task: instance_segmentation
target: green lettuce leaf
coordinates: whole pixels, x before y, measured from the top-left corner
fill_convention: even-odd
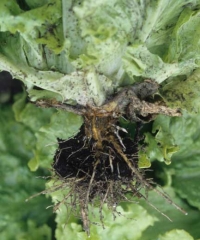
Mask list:
[[[83,231],[82,226],[80,219],[76,218],[72,215],[71,216],[68,214],[73,212],[73,209],[70,207],[67,208],[63,203],[56,212],[56,219],[57,225],[56,234],[56,238],[60,240],[69,239],[81,239],[102,240],[108,238],[112,240],[128,239],[132,240],[134,235],[134,240],[140,239],[144,230],[149,226],[153,225],[156,219],[152,216],[142,207],[136,203],[120,203],[116,210],[120,213],[115,220],[111,211],[106,207],[108,206],[103,206],[102,212],[104,217],[104,229],[100,221],[99,208],[95,207],[90,207],[90,219],[93,224],[91,224],[90,233],[90,238],[88,238],[87,233]],[[54,203],[61,202],[67,193],[67,189],[65,190],[63,189],[55,192],[50,193]],[[47,189],[51,187],[54,181],[47,183]]]
[[[5,70],[11,72],[12,76],[23,81],[31,99],[35,101],[42,98],[52,98],[64,102],[85,105],[94,103],[98,106],[102,105],[110,95],[121,87],[150,77],[162,85],[161,95],[169,106],[183,108],[199,114],[199,58],[200,54],[199,39],[200,0],[182,0],[170,1],[166,0],[144,1],[114,0],[107,1],[103,0],[94,1],[38,0],[30,1],[2,0],[0,4],[0,70]],[[105,209],[107,231],[96,225],[91,227],[91,238],[100,239],[106,235],[116,240],[117,233],[120,238],[132,238],[145,240],[161,238],[166,239],[171,236],[183,238],[188,233],[176,231],[183,228],[195,238],[199,238],[199,194],[200,190],[198,185],[199,177],[199,115],[189,115],[184,112],[183,118],[174,118],[159,116],[153,124],[153,132],[144,134],[147,146],[145,154],[141,155],[139,164],[143,167],[151,161],[157,160],[168,163],[173,160],[171,165],[164,168],[168,179],[168,185],[172,185],[173,189],[169,190],[174,200],[186,209],[190,213],[186,218],[172,209],[162,200],[150,193],[150,201],[176,220],[172,223],[160,220],[160,214],[155,220],[155,212],[149,211],[147,206],[121,204],[118,209],[125,215],[130,214],[136,221],[120,217],[116,222],[112,222],[110,213]],[[57,146],[57,138],[66,139],[76,134],[82,123],[82,119],[70,113],[38,108],[25,102],[25,96],[17,99],[13,107],[14,115],[10,109],[1,109],[0,141],[2,181],[6,184],[2,192],[2,206],[11,206],[12,213],[18,213],[16,218],[9,213],[8,207],[2,210],[2,239],[14,239],[13,232],[20,239],[22,231],[25,238],[34,232],[38,239],[44,232],[49,239],[49,228],[44,224],[47,220],[42,211],[33,207],[29,210],[22,208],[20,214],[17,211],[22,204],[21,198],[26,198],[33,193],[29,190],[35,187],[36,181],[32,181],[27,168],[20,165],[22,160],[33,171],[41,166],[49,168]],[[64,209],[57,214],[58,227],[56,233],[58,239],[66,238],[79,239],[87,238],[81,227],[80,221],[72,217],[65,229],[66,213]],[[39,215],[43,220],[38,224],[34,224]],[[34,214],[33,220],[28,221],[28,216]],[[180,198],[186,199],[188,204],[183,203]],[[36,202],[35,206],[42,206],[41,202]],[[16,197],[18,205],[12,204]],[[18,183],[28,184],[25,188]],[[16,186],[15,190],[11,192],[11,187]],[[173,195],[175,190],[180,196]],[[24,218],[26,223],[21,223]],[[19,194],[14,197],[14,193]]]
[[[199,201],[200,195],[199,180],[200,180],[199,176],[200,166],[199,158],[200,148],[200,142],[199,127],[200,115],[192,114],[185,113],[182,118],[176,120],[172,120],[173,124],[172,125],[172,131],[174,131],[173,135],[176,141],[180,148],[179,152],[173,155],[172,160],[172,165],[169,167],[173,168],[172,176],[174,189],[179,193],[181,197],[186,199],[189,203],[191,205],[200,209],[200,205]]]
[[[164,203],[164,199],[157,201],[158,197],[154,196],[152,192],[149,195],[149,200],[157,207],[166,214],[172,218],[173,223],[162,220],[154,211],[155,216],[159,217],[159,222],[155,223],[154,227],[148,228],[142,239],[149,239],[149,234],[152,234],[151,239],[156,239],[156,232],[162,234],[167,231],[170,231],[174,229],[183,229],[188,232],[196,239],[200,236],[199,227],[198,225],[200,217],[199,208],[200,210],[199,200],[200,196],[199,181],[200,180],[199,175],[200,168],[199,157],[200,141],[199,128],[200,114],[190,114],[184,111],[182,117],[173,118],[164,116],[159,116],[155,121],[153,125],[153,129],[160,129],[156,134],[162,133],[159,139],[167,139],[169,143],[173,143],[179,146],[179,150],[172,155],[172,163],[166,167],[161,163],[159,164],[160,168],[155,169],[155,176],[161,179],[166,186],[172,186],[171,190],[168,191],[173,201],[184,208],[188,212],[188,216],[184,216],[180,213],[179,213],[168,204]],[[153,136],[148,133],[151,137],[149,144],[150,149],[148,153],[152,153],[152,157],[159,160],[163,157],[161,149],[162,145],[158,146],[156,141],[157,137],[153,138]],[[189,205],[184,204],[181,202],[179,197],[186,199]],[[178,195],[173,194],[174,190]],[[155,151],[152,151],[154,147]]]
[[[82,125],[82,118],[72,113],[62,111],[58,111],[52,115],[49,124],[45,125],[39,129],[39,131],[35,134],[37,139],[37,141],[35,151],[35,156],[30,160],[29,164],[30,170],[35,171],[40,166],[50,168],[48,167],[52,164],[54,153],[55,155],[56,150],[58,147],[57,138],[65,140],[72,136],[77,134],[81,125]]]
[[[16,100],[12,107],[15,114],[15,119],[19,122],[26,126],[32,133],[34,141],[32,141],[32,144],[27,144],[33,156],[29,158],[30,160],[28,164],[29,168],[33,171],[37,170],[39,166],[49,168],[53,160],[54,155],[58,146],[57,142],[57,138],[63,139],[67,139],[77,133],[79,129],[82,124],[82,118],[74,114],[63,111],[56,111],[53,109],[49,109],[39,108],[35,105],[31,103],[26,102],[27,95],[25,93],[15,96]]]
[[[159,115],[153,123],[152,131],[152,135],[150,132],[145,132],[145,142],[147,145],[145,150],[145,154],[150,160],[151,161],[157,160],[169,164],[171,163],[171,159],[174,153],[176,153],[179,149],[179,147],[176,142],[173,135],[173,130],[171,124],[172,119],[179,119],[177,118],[173,118],[161,115]]]
[[[183,230],[173,230],[171,231],[166,233],[162,236],[159,237],[160,240],[172,240],[170,239],[177,240],[181,239],[184,240],[194,240],[194,238],[185,231]]]
[[[188,78],[182,76],[182,77],[178,78],[168,81],[168,83],[164,85],[161,91],[161,93],[166,102],[168,106],[173,107],[179,107],[180,109],[184,109],[192,113],[199,113],[200,111],[199,97],[200,87],[200,80],[199,82],[200,70],[198,69],[192,73]]]
[[[184,215],[182,212],[178,211],[175,207],[171,205],[164,199],[153,192],[149,192],[149,196],[148,198],[150,202],[166,215],[171,218],[172,222],[171,222],[166,218],[158,212],[154,211],[151,206],[147,205],[147,203],[140,199],[140,204],[146,209],[149,214],[157,218],[153,226],[149,226],[143,233],[141,239],[142,240],[156,239],[160,239],[160,237],[169,236],[174,234],[174,238],[173,237],[170,239],[176,239],[175,237],[179,237],[180,240],[182,236],[188,237],[188,239],[198,239],[200,235],[200,214],[199,210],[194,208],[190,206],[177,195],[172,187],[164,187],[163,189],[171,198],[176,204],[184,209],[189,215]],[[179,232],[178,229],[184,229],[184,231]]]
[[[51,219],[52,211],[44,209],[51,204],[50,199],[39,197],[25,204],[25,199],[45,188],[44,180],[35,178],[38,175],[46,175],[47,173],[41,169],[35,174],[31,173],[27,166],[28,161],[33,155],[31,151],[34,147],[36,140],[31,129],[21,123],[15,121],[14,114],[11,107],[7,105],[4,106],[0,105],[0,154],[1,158],[0,165],[0,179],[1,183],[0,190],[1,197],[0,202],[1,207],[0,210],[0,238],[9,240],[16,239],[18,240],[27,239],[33,240],[37,238],[39,240],[45,239],[50,240],[52,236],[52,230],[48,224]]]
[[[160,83],[171,77],[184,75],[189,76],[193,70],[199,67],[199,19],[199,0],[189,0],[185,1],[179,0],[171,2],[164,0],[137,2],[127,0],[95,1],[89,0],[80,2],[76,0],[72,2],[57,0],[27,2],[18,4],[19,1],[14,0],[10,1],[2,0],[0,6],[0,42],[0,69],[9,71],[15,77],[23,81],[28,87],[27,91],[32,91],[34,85],[46,90],[46,94],[56,93],[56,98],[66,102],[74,101],[82,105],[93,103],[99,106],[105,102],[107,96],[111,94],[120,86],[131,84],[139,79],[152,78]],[[39,91],[34,91],[34,101],[42,97]]]

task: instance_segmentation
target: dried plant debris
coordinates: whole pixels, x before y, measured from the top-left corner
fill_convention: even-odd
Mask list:
[[[61,204],[66,202],[71,198],[72,208],[75,206],[80,206],[80,214],[83,224],[84,229],[89,236],[90,220],[88,216],[89,204],[98,204],[100,215],[100,219],[103,225],[102,207],[105,203],[115,213],[117,213],[116,208],[117,204],[122,201],[129,201],[126,194],[130,193],[134,196],[145,199],[148,204],[170,220],[170,218],[156,208],[153,204],[148,201],[148,191],[153,190],[171,204],[184,213],[186,213],[169,198],[163,191],[158,189],[152,180],[145,177],[145,170],[138,167],[138,154],[139,142],[141,138],[139,129],[136,129],[135,139],[131,139],[124,128],[120,127],[119,122],[119,118],[123,116],[130,121],[140,122],[147,122],[153,119],[158,113],[174,116],[181,116],[179,109],[172,109],[167,107],[162,103],[153,101],[153,95],[158,91],[158,84],[151,80],[145,81],[123,89],[113,96],[101,107],[91,106],[72,106],[61,103],[41,100],[37,104],[43,107],[54,107],[73,112],[83,116],[84,122],[78,134],[69,140],[64,140],[58,139],[59,146],[55,155],[52,166],[56,176],[63,184],[54,187],[49,191],[55,191],[61,188],[69,187],[69,193],[64,197],[63,201],[54,206],[54,210],[57,210]],[[141,193],[141,189],[145,190],[145,193]],[[94,200],[98,198],[98,202]]]

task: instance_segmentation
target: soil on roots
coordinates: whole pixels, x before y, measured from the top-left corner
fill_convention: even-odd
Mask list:
[[[132,179],[133,175],[131,170],[126,163],[122,158],[115,150],[112,143],[108,141],[104,140],[102,143],[102,149],[96,149],[95,146],[96,142],[92,139],[87,138],[84,130],[84,126],[82,126],[80,132],[74,137],[69,140],[65,141],[58,139],[59,147],[54,158],[54,162],[53,166],[55,170],[58,175],[65,179],[70,178],[82,179],[82,182],[89,183],[95,167],[95,172],[94,181],[107,181],[112,180],[116,181],[120,180],[125,177],[127,179]],[[137,153],[137,145],[134,141],[129,138],[124,137],[123,140],[123,152],[127,155],[131,157],[131,161],[134,166],[137,167],[138,158]],[[120,132],[120,137],[122,135]]]
[[[114,212],[116,212],[116,204],[122,201],[128,201],[125,193],[130,193],[134,196],[145,199],[146,202],[157,211],[170,220],[170,218],[163,213],[148,201],[147,195],[149,190],[153,191],[157,194],[166,199],[166,201],[185,214],[185,211],[175,204],[166,193],[156,187],[152,180],[145,177],[145,172],[138,167],[138,162],[139,130],[136,129],[135,139],[130,139],[125,130],[119,126],[118,121],[120,117],[124,116],[131,122],[143,123],[151,121],[159,114],[163,114],[169,116],[181,116],[180,110],[168,108],[161,98],[157,100],[154,96],[158,90],[159,85],[154,81],[148,78],[144,81],[124,88],[108,98],[102,106],[98,107],[90,103],[85,106],[79,105],[72,105],[55,101],[41,100],[36,103],[41,107],[52,107],[72,112],[76,114],[81,115],[84,119],[84,123],[79,132],[76,136],[68,140],[64,140],[58,139],[59,146],[54,157],[53,165],[53,170],[58,178],[62,183],[54,186],[49,191],[52,192],[61,189],[69,189],[68,195],[64,196],[62,201],[55,205],[54,210],[55,212],[62,203],[66,203],[71,209],[78,210],[80,207],[80,213],[85,231],[89,234],[90,221],[88,215],[88,204],[98,204],[101,222],[103,226],[102,207],[104,203]],[[140,189],[144,189],[144,194],[141,193]],[[41,193],[48,193],[47,189]]]
[[[116,204],[122,201],[127,201],[126,193],[131,191],[133,195],[140,197],[142,196],[139,192],[140,188],[150,188],[150,183],[147,184],[147,180],[144,180],[144,171],[138,168],[138,136],[135,136],[135,139],[131,139],[123,128],[119,127],[118,123],[114,118],[108,117],[85,117],[85,121],[78,134],[74,137],[68,140],[64,140],[58,139],[59,147],[54,158],[53,167],[56,173],[62,181],[69,183],[70,189],[73,189],[71,196],[78,202],[74,205],[79,205],[81,209],[81,216],[85,230],[89,234],[88,204],[94,202],[96,197],[99,199],[100,219],[103,225],[102,207],[105,202],[112,211],[116,211]]]

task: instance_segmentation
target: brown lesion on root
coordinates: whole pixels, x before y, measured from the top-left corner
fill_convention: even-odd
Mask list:
[[[70,188],[70,195],[73,199],[75,206],[79,205],[84,230],[90,235],[90,225],[88,205],[94,202],[95,198],[99,198],[99,206],[100,218],[103,227],[103,221],[102,208],[105,203],[116,214],[116,204],[121,201],[129,201],[126,196],[126,192],[132,192],[132,195],[140,198],[144,198],[148,204],[170,220],[170,218],[163,213],[149,202],[147,196],[142,194],[139,190],[145,189],[146,194],[151,189],[164,198],[171,204],[184,213],[184,211],[171,200],[169,196],[162,191],[154,187],[152,180],[145,178],[145,171],[138,168],[138,136],[131,140],[126,134],[126,130],[120,127],[118,121],[121,116],[126,116],[129,120],[137,122],[147,122],[151,120],[158,114],[163,114],[171,116],[181,116],[179,109],[172,109],[159,102],[154,101],[152,97],[158,90],[158,84],[151,80],[147,80],[143,82],[123,89],[105,103],[101,107],[93,106],[79,106],[81,105],[72,106],[55,101],[51,102],[42,100],[36,103],[40,106],[45,107],[53,107],[76,113],[83,116],[84,120],[84,124],[81,128],[80,132],[73,138],[66,141],[58,140],[59,146],[54,158],[53,168],[56,174],[63,182],[64,186]],[[69,195],[66,195],[63,202],[67,201]],[[60,205],[55,206],[56,211]]]
[[[108,117],[111,116],[114,118],[118,118],[123,115],[127,115],[127,116],[131,121],[146,122],[151,121],[156,115],[161,114],[172,116],[181,116],[180,109],[174,109],[167,107],[165,103],[161,101],[157,102],[149,102],[148,98],[154,95],[158,90],[158,84],[151,80],[145,80],[144,82],[136,84],[132,86],[124,88],[113,96],[108,100],[103,105],[99,107],[92,105],[84,106],[78,105],[71,105],[59,102],[55,100],[50,101],[46,100],[40,100],[35,103],[41,107],[51,107],[75,113],[76,114],[84,116]]]

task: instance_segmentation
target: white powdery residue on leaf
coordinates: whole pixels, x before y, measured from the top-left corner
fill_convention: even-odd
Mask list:
[[[106,94],[107,92],[112,93],[113,91],[111,81],[108,79],[103,75],[101,75],[95,71],[91,71],[91,68],[90,71],[82,72],[74,72],[69,75],[65,75],[58,79],[52,82],[49,82],[45,81],[45,89],[47,89],[61,94],[64,102],[70,101],[74,101],[79,104],[84,106],[89,105],[94,105],[99,106],[103,104],[106,99]]]

